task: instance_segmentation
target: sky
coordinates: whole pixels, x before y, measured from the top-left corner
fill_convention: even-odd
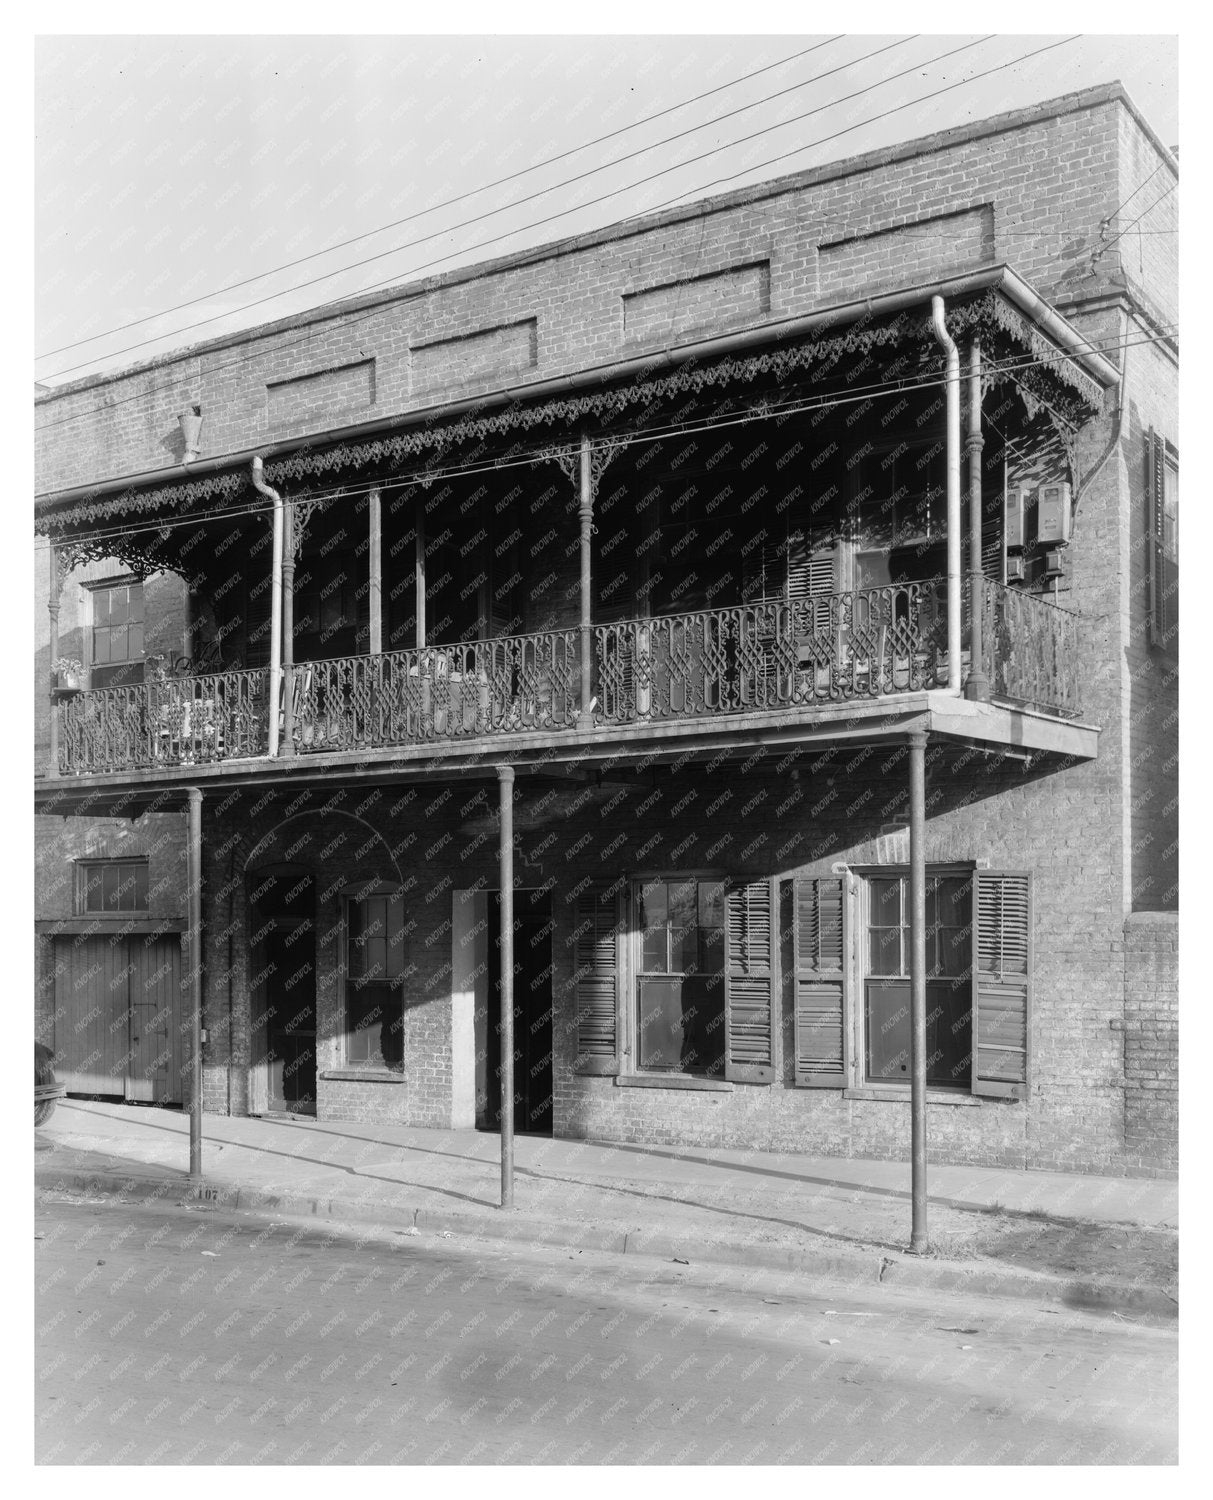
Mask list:
[[[35,380],[51,387],[372,288],[444,272],[665,206],[831,161],[1112,79],[1120,79],[1168,146],[1179,143],[1176,36],[893,32],[849,35],[385,36],[41,36],[35,44]]]

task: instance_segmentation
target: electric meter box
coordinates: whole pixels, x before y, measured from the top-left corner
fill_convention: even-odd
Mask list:
[[[1037,498],[1037,538],[1040,543],[1057,546],[1068,544],[1070,536],[1071,489],[1068,483],[1040,486]]]
[[[1006,568],[1006,578],[1008,583],[1024,581],[1026,576],[1024,559],[1019,556],[1007,557]]]
[[[1008,549],[1020,549],[1024,547],[1026,534],[1025,517],[1030,490],[1022,486],[1012,486],[1007,489],[1005,499],[1004,530],[1005,544]]]

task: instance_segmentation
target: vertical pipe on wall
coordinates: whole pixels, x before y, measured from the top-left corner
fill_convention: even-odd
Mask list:
[[[281,690],[282,602],[282,572],[284,552],[284,507],[280,494],[265,483],[263,476],[263,461],[259,455],[252,459],[252,484],[257,491],[273,502],[273,537],[272,558],[269,717],[267,754],[272,757],[278,754],[280,732]]]
[[[381,521],[381,495],[378,487],[374,487],[369,491],[368,504],[369,548],[369,652],[376,656],[382,652],[382,544]]]
[[[587,434],[581,436],[579,502],[580,540],[580,704],[579,727],[585,729],[593,728],[592,693],[592,532],[594,495],[592,467],[592,445]]]
[[[910,820],[911,1042],[912,1229],[909,1250],[917,1254],[926,1253],[928,1247],[926,1173],[926,888],[925,859],[925,769],[926,731],[914,731],[909,738]]]
[[[59,550],[53,542],[48,546],[49,564],[49,580],[48,607],[50,619],[49,632],[48,684],[49,706],[49,763],[47,769],[48,776],[55,779],[59,774],[58,755],[58,707],[55,691],[57,681],[55,663],[58,657],[58,634],[60,601]]]
[[[989,682],[984,669],[985,665],[983,637],[984,623],[984,600],[982,488],[982,462],[983,440],[981,420],[982,384],[980,340],[974,338],[970,346],[967,450],[969,463],[970,541],[970,664],[964,692],[967,699],[986,702],[990,697]]]
[[[283,522],[282,603],[281,636],[283,708],[282,713],[282,755],[291,757],[295,754],[294,733],[294,675],[293,646],[294,638],[293,599],[296,559],[296,537],[295,516],[293,506],[285,504]]]
[[[936,338],[946,355],[947,592],[948,640],[948,690],[958,693],[960,689],[962,636],[961,625],[961,530],[962,524],[960,494],[961,457],[960,452],[960,381],[958,348],[948,332],[944,320],[944,299],[937,295],[932,298],[932,326]]]
[[[499,765],[500,826],[499,831],[500,848],[499,869],[500,893],[500,1088],[501,1207],[513,1207],[514,1129],[514,967],[513,944],[514,913],[513,908],[513,795],[514,771],[511,765]]]
[[[191,1044],[189,1142],[190,1179],[200,1179],[202,1175],[202,991],[201,822],[202,792],[196,786],[186,789],[188,799],[187,868],[187,929],[188,973],[191,1002]]]

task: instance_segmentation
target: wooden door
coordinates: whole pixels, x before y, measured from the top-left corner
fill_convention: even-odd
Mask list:
[[[126,1070],[128,985],[125,975],[126,939],[103,936],[66,936],[55,939],[56,985],[55,1070],[58,1079],[70,1093],[123,1096]]]
[[[125,1098],[160,1104],[183,1102],[182,1075],[183,1053],[180,1005],[181,961],[180,941],[177,937],[149,940],[129,938],[128,992],[129,1054]]]

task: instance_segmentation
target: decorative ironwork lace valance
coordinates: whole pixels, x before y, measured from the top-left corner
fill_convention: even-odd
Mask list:
[[[915,307],[883,322],[859,321],[794,342],[705,362],[689,359],[667,374],[642,373],[624,384],[546,400],[528,400],[525,386],[506,405],[464,415],[450,422],[424,421],[389,434],[349,439],[322,447],[303,437],[296,451],[266,463],[266,477],[273,486],[335,472],[392,465],[508,434],[617,418],[631,408],[652,406],[669,398],[740,387],[759,381],[783,381],[807,369],[819,374],[851,356],[900,345],[916,346],[923,360],[936,348],[927,307]],[[948,328],[958,340],[978,333],[982,338],[989,384],[1012,380],[1028,400],[1045,405],[1075,428],[1103,409],[1103,388],[993,289],[969,301],[948,306]],[[111,516],[180,510],[245,493],[249,475],[242,469],[98,497],[37,518],[35,530],[48,535]],[[1000,354],[1008,363],[999,369]]]

